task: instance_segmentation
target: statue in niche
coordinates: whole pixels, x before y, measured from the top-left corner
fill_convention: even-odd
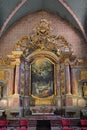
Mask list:
[[[0,98],[2,98],[2,86],[0,84]]]
[[[87,96],[87,83],[85,82],[83,86],[83,96]]]

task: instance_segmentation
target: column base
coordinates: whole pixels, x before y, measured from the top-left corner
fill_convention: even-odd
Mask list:
[[[73,104],[72,95],[73,94],[69,93],[67,94],[66,95],[65,106],[72,106]]]
[[[18,114],[19,116],[20,108],[19,104],[20,106],[19,99],[19,94],[13,94],[15,95],[10,95],[8,98],[8,103],[9,115],[7,116],[13,117],[17,116]]]

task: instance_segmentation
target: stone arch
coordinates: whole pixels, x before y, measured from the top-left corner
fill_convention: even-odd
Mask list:
[[[36,58],[39,57],[45,57],[49,59],[55,63],[58,63],[59,62],[59,58],[53,53],[49,51],[45,51],[41,50],[43,51],[36,51],[26,57],[26,61],[29,62],[33,61],[31,60]]]

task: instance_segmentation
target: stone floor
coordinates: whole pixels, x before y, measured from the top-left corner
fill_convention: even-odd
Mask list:
[[[51,127],[51,130],[62,130],[62,128],[60,127]],[[8,127],[7,130],[17,130],[18,127]],[[36,130],[36,127],[28,127],[28,129],[26,130]],[[79,127],[73,127],[72,126],[73,130],[81,130],[81,128]]]

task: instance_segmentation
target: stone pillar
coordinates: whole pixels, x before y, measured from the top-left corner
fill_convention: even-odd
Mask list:
[[[70,66],[68,62],[66,63],[65,64],[65,82],[66,94],[71,94],[71,85],[70,72]]]
[[[29,86],[30,88],[29,83],[29,65],[25,65],[25,87],[26,85],[25,90],[25,95],[29,96]]]
[[[56,87],[57,85],[56,90],[57,94],[56,99],[57,104],[56,104],[58,108],[56,109],[60,109],[61,107],[61,92],[60,88],[61,90],[60,81],[60,66],[61,65],[57,64],[56,75],[56,80],[57,78],[56,84],[57,82]]]
[[[65,82],[66,94],[65,105],[68,106],[64,109],[66,109],[67,112],[68,110],[68,108],[67,107],[70,106],[74,105],[73,104],[72,96],[71,91],[71,73],[70,68],[71,70],[69,60],[67,60],[65,64]]]
[[[57,95],[60,96],[61,95],[60,86],[60,67],[61,66],[57,65],[57,79],[56,77],[57,81]]]
[[[78,94],[78,90],[77,86],[78,86],[76,75],[76,70],[72,65],[71,69],[71,73],[72,81],[72,93],[73,95],[77,95]]]
[[[15,94],[18,94],[19,82],[19,74],[20,64],[18,63],[16,63],[16,67],[15,78]]]
[[[14,76],[14,71],[15,65],[11,65],[10,77],[9,82],[10,80],[9,90],[9,94],[12,95],[13,93],[13,88],[15,87],[14,84],[14,79],[15,81]]]

